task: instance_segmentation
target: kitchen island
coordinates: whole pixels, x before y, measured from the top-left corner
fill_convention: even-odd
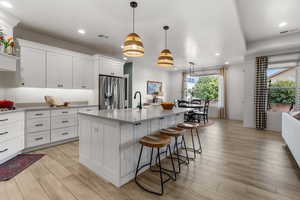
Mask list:
[[[159,132],[160,129],[173,126],[184,121],[184,113],[190,109],[182,108],[175,108],[172,110],[164,110],[160,108],[149,108],[140,110],[135,109],[108,110],[81,112],[79,114],[79,148],[80,162],[98,175],[102,177],[116,186],[119,187],[125,184],[129,181],[134,178],[140,147],[138,140],[144,136]],[[144,151],[141,160],[141,165],[150,161],[150,148],[148,151]]]

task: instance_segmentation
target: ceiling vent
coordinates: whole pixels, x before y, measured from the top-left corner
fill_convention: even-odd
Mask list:
[[[108,39],[110,37],[108,35],[100,34],[97,36],[100,38]]]
[[[296,29],[285,30],[280,32],[280,34],[284,34],[283,35],[296,33],[300,31],[299,28],[294,28]]]

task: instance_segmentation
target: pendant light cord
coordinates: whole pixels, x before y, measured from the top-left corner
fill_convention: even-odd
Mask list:
[[[165,47],[167,50],[167,30],[165,30]]]
[[[133,34],[135,30],[135,8],[133,8]]]

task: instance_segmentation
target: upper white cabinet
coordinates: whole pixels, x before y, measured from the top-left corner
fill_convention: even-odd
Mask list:
[[[20,65],[18,66],[16,75],[19,81],[19,85],[27,87],[52,88],[81,89],[91,89],[98,86],[93,84],[97,83],[99,73],[100,74],[114,76],[124,76],[123,67],[124,61],[99,55],[92,56],[71,51],[46,45],[20,39],[17,40],[20,46]]]
[[[122,76],[124,75],[123,68],[124,63],[116,60],[114,59],[109,58],[105,57],[101,57],[100,60],[99,70],[100,74],[106,75],[117,76]]]
[[[91,89],[93,88],[94,80],[94,59],[93,59],[89,57],[74,57],[73,60],[73,88],[80,89]]]
[[[20,75],[20,84],[21,86],[32,87],[36,87],[45,88],[46,86],[46,51],[38,49],[36,49],[28,47],[22,47],[21,45],[20,60],[20,69],[19,67],[20,72],[19,77]]]
[[[73,86],[73,77],[72,79],[73,73],[73,61],[72,56],[59,53],[49,52],[46,53],[47,73],[47,87],[50,88],[72,88]]]

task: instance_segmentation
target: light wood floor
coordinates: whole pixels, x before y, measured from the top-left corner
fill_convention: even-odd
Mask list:
[[[48,154],[8,182],[0,182],[0,200],[17,200],[21,199],[30,200],[107,200],[148,200],[160,199],[219,200],[299,200],[300,196],[300,172],[290,154],[283,145],[283,141],[278,133],[264,132],[243,128],[241,122],[233,121],[217,121],[214,125],[200,130],[204,153],[187,167],[183,165],[182,172],[176,182],[169,182],[166,186],[164,196],[160,197],[142,191],[133,181],[120,188],[116,187],[100,178],[78,163],[78,141],[34,152]],[[159,180],[157,174],[146,172],[139,177],[146,183],[150,184]]]

